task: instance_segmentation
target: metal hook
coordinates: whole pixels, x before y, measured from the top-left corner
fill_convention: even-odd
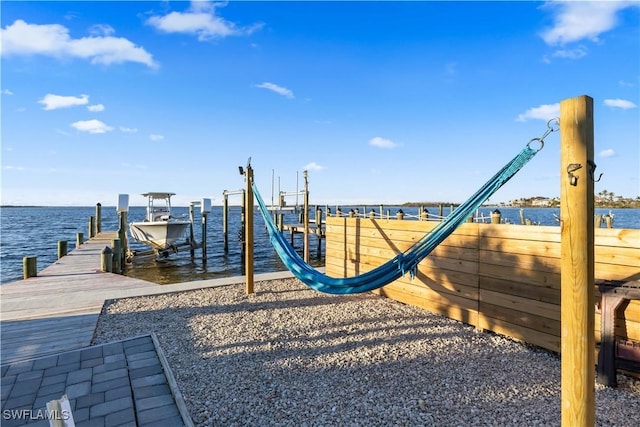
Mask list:
[[[596,165],[592,160],[588,160],[589,170],[589,174],[593,182],[598,182],[601,180],[603,173],[600,174],[597,180],[594,177],[594,173],[597,166]]]
[[[577,185],[578,180],[578,176],[574,175],[573,172],[578,170],[582,168],[581,164],[572,163],[567,167],[567,171],[570,182],[570,185],[575,186]]]

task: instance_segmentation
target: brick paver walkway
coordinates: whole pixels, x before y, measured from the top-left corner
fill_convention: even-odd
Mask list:
[[[1,385],[2,415],[0,424],[4,427],[27,425],[32,426],[49,426],[50,413],[46,409],[47,402],[61,398],[65,393],[70,403],[72,416],[77,427],[98,426],[184,426],[185,422],[181,415],[151,336],[143,336],[127,340],[89,347],[42,358],[2,365],[1,369],[2,381]]]

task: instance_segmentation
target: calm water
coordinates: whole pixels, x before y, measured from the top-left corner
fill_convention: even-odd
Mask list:
[[[38,272],[56,261],[58,240],[67,240],[69,252],[75,247],[75,234],[82,231],[87,239],[89,217],[95,214],[95,207],[24,207],[18,208],[2,208],[0,228],[1,236],[1,283],[22,279],[22,259],[26,256],[37,256]],[[241,258],[240,229],[240,207],[229,207],[229,249],[226,254],[223,250],[222,221],[222,207],[214,207],[212,213],[208,215],[207,244],[207,262],[203,264],[200,251],[196,251],[195,260],[190,258],[188,250],[174,255],[162,262],[157,262],[151,257],[139,259],[127,267],[127,275],[163,284],[241,275],[244,271]],[[254,243],[255,273],[285,270],[270,242],[260,214],[256,210],[254,218]],[[614,228],[640,228],[640,209],[614,209]],[[543,208],[524,209],[525,217],[535,224],[546,225],[558,225],[554,215],[559,215],[559,209]],[[117,215],[114,207],[102,206],[102,230],[113,230],[117,229]],[[311,233],[310,242],[311,265],[324,266],[324,253],[317,254],[317,238]],[[520,208],[499,208],[504,221],[520,224]],[[144,207],[131,207],[128,218],[129,222],[142,220],[144,216]],[[201,217],[196,213],[195,224],[196,240],[201,241]],[[378,213],[379,207],[341,207],[346,214],[351,208],[369,211],[373,208]],[[188,217],[188,208],[177,207],[173,210],[176,215]],[[418,208],[403,208],[407,218],[417,215]],[[288,213],[285,218],[286,223],[298,222],[296,213]],[[483,208],[478,211],[478,216],[489,217],[493,208]],[[302,234],[295,237],[295,246],[302,254]],[[399,207],[385,207],[384,212],[394,216]],[[597,214],[609,214],[609,209],[596,209]],[[142,250],[147,248],[132,242],[132,248]],[[438,214],[437,208],[428,208],[431,214]],[[444,215],[448,214],[449,209],[445,208]]]

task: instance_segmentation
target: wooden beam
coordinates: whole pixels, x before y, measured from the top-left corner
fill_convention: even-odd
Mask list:
[[[560,224],[561,228],[561,419],[563,426],[593,426],[595,417],[595,397],[594,316],[594,183],[592,175],[594,147],[593,99],[587,96],[565,99],[560,104],[561,160],[560,164],[561,198]]]
[[[252,189],[253,175],[252,167],[248,163],[246,173],[246,181],[247,185],[245,195],[245,277],[245,290],[246,294],[250,294],[254,293],[254,241],[253,223],[254,205],[254,198]]]

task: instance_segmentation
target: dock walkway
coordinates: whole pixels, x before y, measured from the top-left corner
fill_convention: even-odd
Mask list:
[[[127,425],[144,425],[141,410],[162,404],[164,410],[148,413],[151,423],[161,421],[153,418],[164,414],[171,418],[184,413],[184,407],[177,398],[175,403],[168,403],[167,390],[171,377],[168,367],[159,368],[158,361],[162,359],[161,349],[146,343],[144,348],[126,350],[140,345],[135,343],[121,342],[108,347],[91,346],[100,313],[106,300],[176,292],[241,283],[246,279],[242,276],[165,285],[158,284],[117,274],[100,271],[100,254],[114,236],[114,232],[104,232],[79,246],[34,277],[5,284],[0,287],[0,364],[2,368],[2,402],[3,418],[6,413],[15,417],[2,420],[2,425],[23,425],[22,421],[35,422],[34,418],[44,414],[46,401],[59,398],[65,392],[76,409],[85,409],[78,414],[84,421],[75,425],[115,425],[121,421]],[[255,275],[256,281],[273,280],[292,276],[289,271]],[[121,389],[117,394],[97,390],[101,385]],[[51,382],[63,378],[53,391]],[[180,396],[179,390],[172,387],[173,396]],[[188,426],[191,422],[188,416],[182,417]],[[144,354],[136,355],[138,349]],[[133,424],[127,422],[135,418]]]

